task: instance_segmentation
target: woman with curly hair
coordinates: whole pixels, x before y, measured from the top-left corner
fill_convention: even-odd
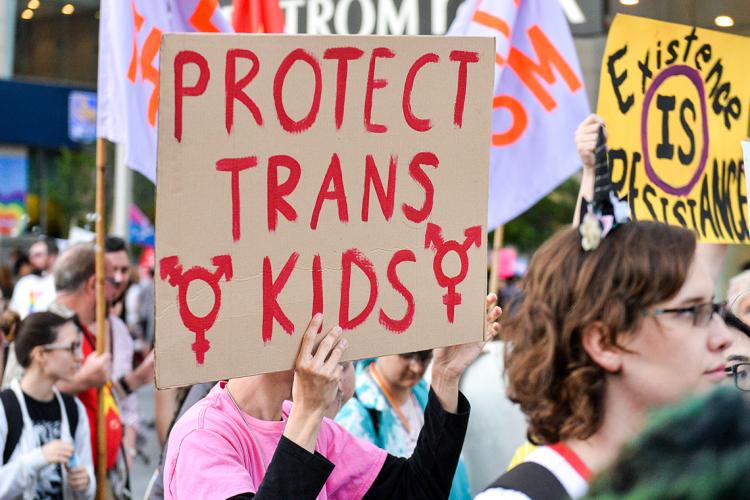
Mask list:
[[[623,445],[641,430],[649,410],[676,402],[696,392],[704,392],[725,379],[725,351],[733,338],[718,313],[723,308],[713,301],[714,281],[711,266],[704,258],[696,258],[696,236],[688,230],[651,222],[627,222],[627,205],[615,197],[607,173],[604,133],[600,128],[596,144],[596,183],[592,201],[584,203],[580,226],[558,232],[535,253],[521,286],[524,296],[503,327],[501,336],[506,343],[505,367],[508,380],[507,393],[527,417],[529,442],[540,446],[528,455],[524,462],[503,475],[477,499],[522,498],[543,499],[576,498],[586,494],[590,477],[613,463]]]
[[[584,495],[591,475],[602,470],[614,460],[623,445],[640,431],[649,410],[678,401],[691,393],[705,391],[724,380],[724,352],[733,338],[717,313],[721,307],[713,302],[713,280],[701,261],[694,258],[696,243],[693,232],[650,222],[630,222],[614,228],[594,250],[584,251],[577,228],[563,230],[544,244],[533,257],[523,285],[524,298],[501,332],[507,348],[505,367],[508,379],[508,394],[527,416],[529,441],[540,446],[527,457],[524,463],[508,472],[478,498],[489,500],[524,491],[528,498],[575,498]]]

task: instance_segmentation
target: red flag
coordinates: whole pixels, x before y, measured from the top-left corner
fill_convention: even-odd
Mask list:
[[[232,24],[236,32],[253,33],[261,32],[270,33],[284,33],[284,17],[283,12],[277,0],[233,0]]]

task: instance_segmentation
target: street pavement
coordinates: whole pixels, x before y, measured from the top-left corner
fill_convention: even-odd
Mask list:
[[[139,453],[134,462],[131,472],[131,485],[133,493],[133,499],[138,500],[143,498],[152,475],[158,464],[161,450],[154,424],[154,399],[155,389],[153,385],[146,385],[137,392],[140,406],[141,424],[139,433],[144,438],[139,440]]]

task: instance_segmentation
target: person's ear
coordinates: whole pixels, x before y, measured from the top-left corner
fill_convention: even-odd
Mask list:
[[[616,373],[622,369],[622,351],[609,342],[607,327],[601,322],[597,321],[583,328],[582,337],[582,344],[584,349],[594,362],[607,372]]]
[[[87,279],[86,284],[86,289],[88,294],[95,296],[96,294],[96,274],[94,274]]]
[[[44,362],[43,361],[45,351],[43,346],[39,345],[36,345],[31,351],[29,357],[32,363],[36,360],[40,363]]]

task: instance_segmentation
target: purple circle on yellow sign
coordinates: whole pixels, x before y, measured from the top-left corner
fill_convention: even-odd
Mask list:
[[[681,196],[689,194],[702,175],[707,161],[709,139],[708,132],[708,119],[707,115],[704,85],[699,72],[693,68],[685,65],[674,65],[661,72],[654,80],[645,95],[642,111],[641,136],[641,142],[645,169],[648,177],[653,183],[666,193]],[[696,89],[699,97],[702,116],[703,145],[699,161],[694,173],[688,183],[682,186],[675,186],[662,179],[656,174],[650,161],[648,145],[648,115],[651,102],[658,88],[669,78],[674,76],[685,76],[692,82]]]

